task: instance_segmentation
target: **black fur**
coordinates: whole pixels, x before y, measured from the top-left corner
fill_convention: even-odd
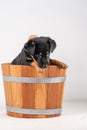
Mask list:
[[[55,41],[48,37],[36,37],[38,38],[34,38],[30,40],[26,43],[25,44],[20,54],[13,60],[11,64],[20,65],[32,65],[33,60],[32,57],[32,55],[37,62],[40,68],[46,68],[49,64],[50,53],[53,52],[56,47],[56,45]]]

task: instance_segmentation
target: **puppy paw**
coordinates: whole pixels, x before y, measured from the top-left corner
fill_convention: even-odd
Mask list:
[[[61,68],[66,69],[68,68],[68,66],[62,62],[58,61],[59,60],[50,59],[50,65],[55,65]]]
[[[69,67],[67,65],[62,62],[60,62],[59,64],[59,68],[60,67],[64,69],[67,69]]]
[[[39,36],[35,35],[30,35],[28,38],[28,40],[30,40]]]

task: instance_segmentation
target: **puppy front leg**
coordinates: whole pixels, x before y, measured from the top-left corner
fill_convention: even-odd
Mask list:
[[[68,68],[68,66],[62,62],[59,61],[54,59],[50,59],[50,65],[55,65],[59,67],[64,69]]]

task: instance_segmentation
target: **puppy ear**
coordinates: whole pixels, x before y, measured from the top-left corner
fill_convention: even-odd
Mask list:
[[[48,42],[50,46],[50,52],[53,52],[56,47],[56,42],[54,40],[50,39],[49,38]]]
[[[24,46],[25,49],[27,49],[28,45],[28,43],[25,43]]]
[[[31,40],[29,41],[27,43],[26,42],[24,46],[24,50],[27,54],[31,55],[34,55],[35,49],[35,42]]]

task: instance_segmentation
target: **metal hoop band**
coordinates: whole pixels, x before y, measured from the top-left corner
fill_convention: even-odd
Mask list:
[[[15,82],[28,83],[57,83],[64,82],[66,79],[65,75],[64,77],[59,77],[45,78],[41,78],[27,77],[23,77],[9,76],[3,76],[3,80],[9,82]]]

